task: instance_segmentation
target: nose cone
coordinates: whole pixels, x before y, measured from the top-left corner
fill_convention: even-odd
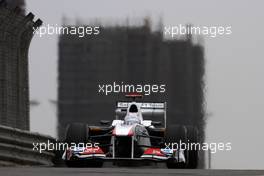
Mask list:
[[[118,136],[133,136],[134,134],[134,125],[117,125],[114,130],[113,133],[113,135]]]

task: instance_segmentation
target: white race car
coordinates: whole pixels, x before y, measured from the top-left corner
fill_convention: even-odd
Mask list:
[[[168,168],[196,168],[198,164],[198,150],[193,150],[181,149],[181,144],[189,142],[198,142],[198,136],[196,128],[188,126],[167,124],[166,113],[166,102],[159,103],[137,102],[134,100],[142,95],[135,94],[131,94],[126,96],[134,99],[130,102],[117,102],[116,113],[116,118],[110,125],[110,121],[102,120],[101,122],[102,126],[89,126],[83,123],[75,123],[69,124],[66,134],[66,142],[72,146],[66,149],[62,157],[65,161],[67,166],[72,167],[86,166],[101,167],[105,161],[112,161],[115,163],[127,163],[131,161],[136,162],[150,161],[159,162],[166,162]],[[154,121],[153,119],[158,120],[160,121]],[[150,120],[144,119],[145,117]]]

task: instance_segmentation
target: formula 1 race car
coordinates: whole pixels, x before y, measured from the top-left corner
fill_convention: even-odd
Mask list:
[[[189,126],[167,124],[166,113],[166,102],[159,103],[137,102],[134,100],[142,95],[135,94],[131,94],[126,96],[134,99],[130,102],[127,101],[117,102],[116,107],[116,118],[110,125],[110,121],[101,120],[101,126],[89,126],[83,123],[75,123],[69,124],[66,133],[66,143],[85,144],[89,144],[89,146],[85,145],[80,145],[66,149],[62,157],[68,167],[74,167],[84,166],[91,167],[101,167],[105,161],[111,161],[115,164],[119,165],[133,161],[139,163],[150,162],[165,162],[168,168],[197,168],[198,162],[198,150],[195,149],[189,150],[180,146],[180,145],[190,143],[198,143],[198,132],[196,128]],[[153,121],[158,119],[160,121]]]

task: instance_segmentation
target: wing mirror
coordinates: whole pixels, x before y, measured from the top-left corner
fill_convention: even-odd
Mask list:
[[[153,121],[150,123],[154,126],[161,126],[163,124],[159,121]]]
[[[100,124],[103,125],[109,125],[110,123],[110,121],[108,120],[100,120]]]

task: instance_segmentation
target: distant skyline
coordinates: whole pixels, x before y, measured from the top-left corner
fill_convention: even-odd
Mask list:
[[[264,72],[263,68],[264,64],[263,58],[264,26],[263,22],[264,16],[263,8],[264,2],[260,0],[256,1],[243,0],[241,1],[211,1],[207,0],[199,1],[177,1],[169,0],[165,1],[137,0],[132,1],[124,0],[104,0],[92,1],[86,0],[66,1],[46,1],[26,0],[27,12],[33,12],[36,18],[41,18],[45,24],[62,24],[63,15],[72,19],[94,19],[98,18],[111,19],[124,19],[127,17],[137,18],[149,16],[157,23],[161,16],[165,25],[189,24],[190,23],[196,26],[220,25],[225,26],[229,25],[232,26],[232,35],[215,37],[217,38],[204,37],[206,61],[206,106],[207,112],[212,114],[207,121],[207,142],[232,142],[232,152],[220,151],[216,154],[212,154],[212,168],[219,168],[246,169],[263,169],[264,157],[263,147],[264,143],[262,139],[263,135],[264,114],[262,110],[264,106],[264,85],[263,78]],[[58,36],[53,35],[41,37],[35,36],[32,41],[29,54],[30,90],[31,99],[39,100],[41,104],[31,109],[31,130],[55,136],[56,132],[56,108],[49,100],[57,100],[57,82]]]

